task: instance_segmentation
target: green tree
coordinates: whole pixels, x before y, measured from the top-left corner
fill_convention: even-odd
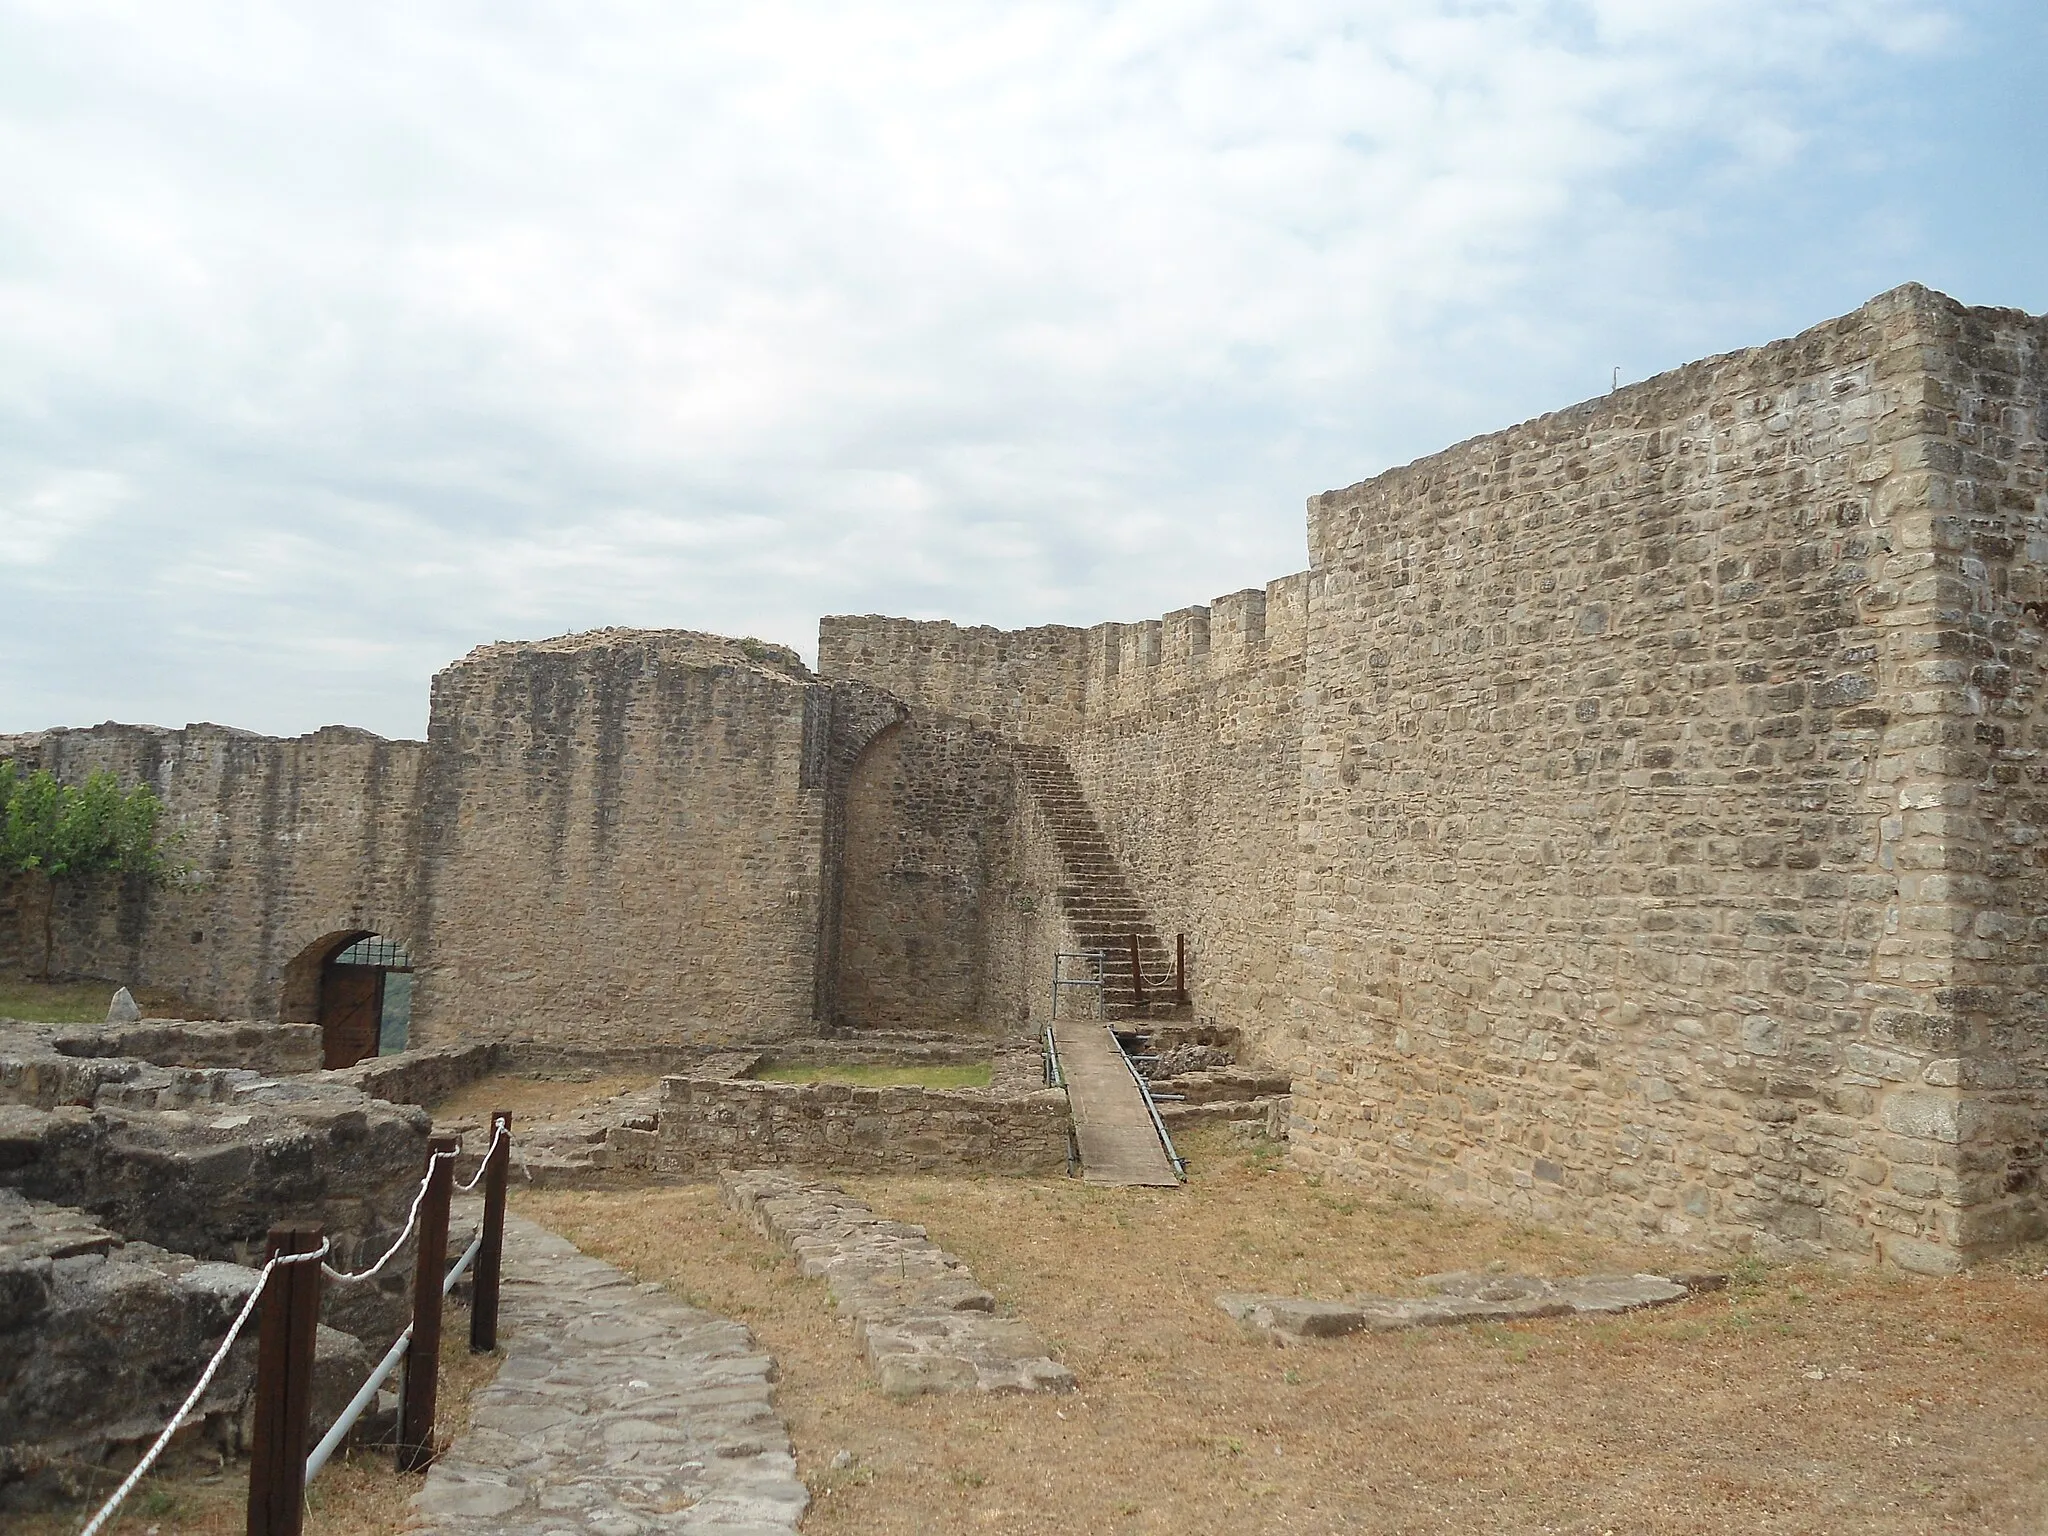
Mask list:
[[[163,804],[145,783],[124,791],[114,773],[95,770],[78,786],[64,785],[45,769],[24,774],[12,760],[0,762],[0,881],[26,881],[42,895],[43,978],[50,974],[54,943],[54,911],[58,890],[116,877],[134,877],[158,884],[176,872],[170,855],[176,835],[167,829]]]

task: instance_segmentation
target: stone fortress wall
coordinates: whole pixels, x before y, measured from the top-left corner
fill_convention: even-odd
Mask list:
[[[0,755],[75,783],[94,770],[112,771],[126,784],[147,783],[159,794],[182,838],[175,855],[187,868],[183,879],[160,891],[131,886],[110,900],[98,892],[76,895],[55,914],[53,972],[117,976],[128,983],[179,992],[201,1010],[228,1017],[312,1019],[315,1002],[305,985],[318,971],[293,962],[352,931],[415,932],[422,743],[384,740],[366,731],[333,726],[296,739],[276,739],[205,723],[177,730],[111,724],[0,738]],[[18,884],[0,902],[0,969],[40,968],[40,904]]]
[[[809,1027],[824,862],[823,805],[831,700],[788,651],[685,632],[603,631],[539,643],[484,646],[436,677],[423,792],[417,1043],[445,1045],[462,1036],[667,1045],[716,1036],[768,1041]]]
[[[2038,753],[2048,507],[2043,504],[2044,320],[1972,309],[1911,285],[1789,341],[1705,361],[1313,500],[1310,570],[1268,590],[1139,624],[1007,632],[872,618],[824,621],[820,666],[1063,748],[1159,927],[1196,933],[1195,1006],[1295,1073],[1294,1157],[1303,1165],[1607,1230],[1758,1241],[1771,1251],[1876,1258],[1931,1271],[2048,1229],[2040,1172],[2048,1114]]]
[[[1960,1252],[2041,1227],[2039,1094],[1995,1105],[1976,1085],[1986,1067],[2038,1077],[2039,993],[1971,985],[1979,954],[2026,941],[2042,878],[2012,863],[2010,904],[1989,900],[1983,849],[1957,834],[1982,786],[2024,798],[2035,742],[1997,743],[1991,671],[2030,703],[2040,626],[1993,583],[1980,549],[2013,531],[1971,528],[1971,504],[2041,525],[2039,424],[2010,376],[1976,399],[1939,377],[1969,353],[2031,360],[2037,402],[2042,338],[1991,341],[1992,320],[1910,288],[1787,342],[1706,361],[1314,500],[1310,522],[1314,567],[1303,762],[1300,966],[1294,1016],[1318,1068],[1297,1085],[1299,1160],[1356,1178],[1397,1176],[1529,1214],[1689,1235],[1758,1233],[1778,1247],[1948,1268]],[[2037,486],[2012,497],[1961,484],[1999,471],[1959,441],[1984,414]],[[2017,666],[1976,654],[2002,632]],[[1993,1043],[1992,1018],[2031,1041]]]
[[[2042,686],[2048,510],[2043,494],[2044,319],[1964,306],[1910,285],[1791,340],[1698,363],[1312,500],[1308,571],[1142,623],[1009,631],[867,616],[822,620],[817,676],[774,647],[675,632],[616,631],[479,651],[438,678],[427,745],[330,730],[298,742],[112,727],[0,741],[0,752],[151,778],[204,841],[211,874],[194,885],[66,915],[64,966],[177,987],[225,1012],[290,1011],[293,947],[358,922],[416,945],[422,1040],[514,1039],[605,1048],[909,1025],[1014,1032],[1043,1017],[1046,959],[1075,929],[1048,895],[1073,879],[1074,816],[1059,823],[1063,763],[1133,898],[1165,941],[1189,934],[1194,1007],[1294,1078],[1293,1157],[1304,1166],[1605,1231],[1652,1232],[1939,1269],[2048,1230],[2040,1172],[2048,1103]]]
[[[1293,870],[1307,574],[1302,573],[1151,621],[1009,631],[871,616],[835,616],[821,620],[819,666],[822,675],[859,679],[907,700],[915,710],[1062,749],[1114,852],[1165,940],[1188,935],[1191,996],[1198,1012],[1234,1027],[1269,1061],[1286,1060],[1288,959],[1294,942]],[[1043,857],[1044,830],[1020,796],[1016,884],[1048,917],[1058,870]],[[1027,1010],[1042,1022],[1049,982],[1050,934],[1031,947],[1037,962],[1023,979]]]

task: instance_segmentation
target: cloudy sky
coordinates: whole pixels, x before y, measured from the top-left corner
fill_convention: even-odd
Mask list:
[[[1704,355],[1787,335],[1913,278],[1974,302],[2048,310],[2048,7],[2034,0],[1049,0],[721,5],[357,0],[348,6],[0,0],[0,731],[107,720],[215,721],[290,734],[335,721],[421,734],[431,673],[477,643],[621,623],[753,634],[812,653],[818,614],[867,611],[1007,625],[1145,617],[1304,566],[1303,498],[1444,446]]]

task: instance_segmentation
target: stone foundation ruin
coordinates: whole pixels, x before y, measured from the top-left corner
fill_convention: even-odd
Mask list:
[[[287,742],[216,727],[103,726],[0,739],[0,754],[74,779],[97,767],[154,785],[187,835],[192,872],[174,887],[83,894],[55,914],[60,969],[180,992],[199,1012],[332,1025],[335,958],[371,936],[404,948],[413,1047],[701,1051],[915,1028],[1027,1041],[1045,1024],[1055,951],[1106,948],[1109,1010],[1149,1014],[1184,934],[1192,1019],[1235,1031],[1257,1082],[1287,1081],[1289,1154],[1300,1166],[1585,1228],[1944,1271],[2048,1232],[2041,1168],[2048,1111],[2048,872],[2041,837],[2048,653],[2048,320],[1904,287],[1792,339],[1698,363],[1312,499],[1307,570],[1150,621],[1005,631],[870,616],[824,619],[816,674],[781,648],[679,631],[614,630],[478,649],[436,678],[427,742],[389,742],[339,727]],[[0,909],[0,945],[27,915]]]

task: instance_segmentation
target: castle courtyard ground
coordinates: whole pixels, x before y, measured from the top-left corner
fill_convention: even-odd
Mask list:
[[[814,1498],[806,1533],[1416,1533],[2034,1533],[2048,1527],[2048,1253],[2036,1250],[1950,1280],[1734,1262],[1728,1290],[1613,1322],[1565,1320],[1349,1338],[1282,1349],[1242,1330],[1213,1304],[1219,1292],[1399,1290],[1420,1274],[1492,1264],[1546,1274],[1683,1267],[1701,1256],[1623,1246],[1322,1181],[1286,1167],[1281,1148],[1214,1128],[1190,1132],[1191,1181],[1181,1190],[1100,1189],[1066,1179],[898,1177],[841,1180],[882,1214],[923,1224],[1078,1374],[1080,1390],[1064,1396],[885,1400],[818,1282],[798,1279],[787,1256],[720,1206],[713,1184],[671,1184],[617,1191],[515,1190],[515,1210],[688,1301],[747,1323],[781,1368],[776,1394]],[[147,1488],[116,1528],[129,1536],[225,1536],[240,1529],[243,1472],[185,1466]],[[311,1535],[397,1536],[416,1482],[368,1454],[322,1478],[311,1498]],[[456,1347],[443,1359],[448,1431],[494,1367]],[[529,1087],[529,1114],[579,1101],[601,1084],[558,1082]],[[58,1536],[74,1517],[26,1516],[25,1536]]]
[[[799,1280],[786,1256],[722,1209],[710,1185],[605,1193],[529,1192],[518,1208],[601,1256],[750,1326],[782,1367],[778,1396],[815,1502],[804,1529],[816,1533],[1089,1532],[1516,1532],[1602,1533],[2040,1531],[2048,1517],[2048,1255],[2036,1253],[1950,1281],[1737,1264],[1729,1290],[1616,1322],[1567,1321],[1358,1337],[1283,1349],[1243,1332],[1213,1304],[1218,1292],[1393,1290],[1419,1274],[1498,1262],[1540,1274],[1672,1266],[1671,1249],[1632,1249],[1320,1182],[1284,1167],[1277,1146],[1245,1146],[1222,1131],[1190,1137],[1194,1175],[1182,1191],[1099,1189],[1064,1179],[879,1178],[842,1181],[880,1213],[919,1223],[1041,1334],[1081,1381],[1071,1397],[882,1399],[819,1282]]]

